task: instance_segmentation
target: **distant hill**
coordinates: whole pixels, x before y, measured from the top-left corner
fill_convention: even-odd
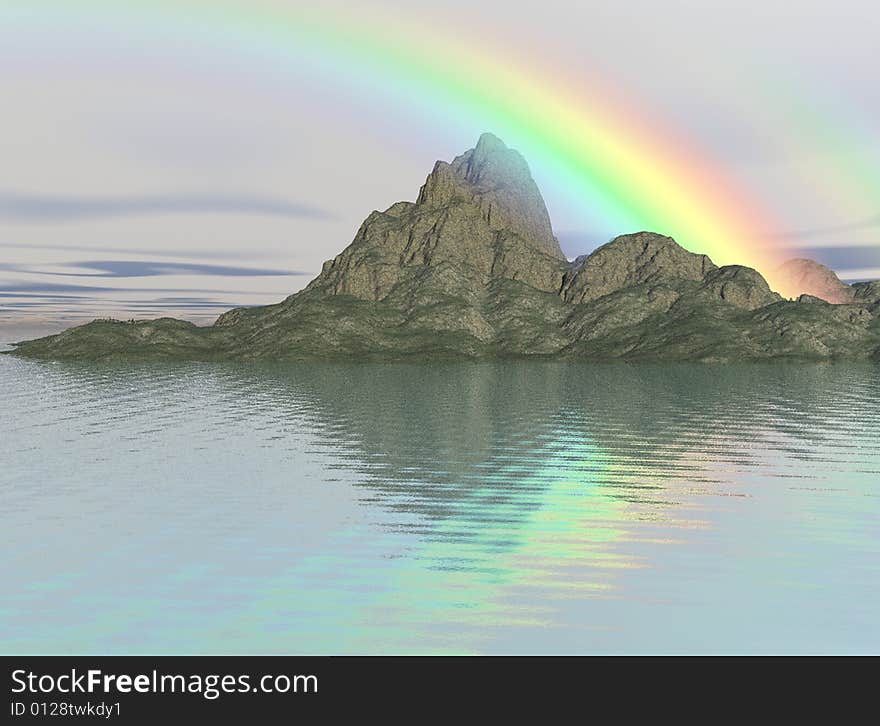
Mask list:
[[[572,263],[565,259],[553,234],[546,207],[525,160],[495,137],[485,133],[474,148],[449,163],[437,162],[414,202],[398,202],[385,211],[371,213],[353,240],[305,289],[272,306],[229,310],[210,328],[172,319],[133,322],[97,321],[49,337],[19,344],[15,354],[47,359],[302,360],[335,359],[384,360],[514,357],[564,357],[591,360],[647,360],[880,359],[880,282],[846,286],[829,270],[804,259],[789,263],[792,276],[802,275],[804,294],[797,301],[783,300],[754,269],[738,266],[717,267],[707,256],[690,253],[668,237],[648,232],[624,235]]]
[[[787,288],[796,290],[800,293],[814,296],[834,304],[841,304],[853,302],[855,295],[853,288],[840,280],[834,271],[812,260],[799,258],[787,261],[776,271],[780,280],[786,283]]]

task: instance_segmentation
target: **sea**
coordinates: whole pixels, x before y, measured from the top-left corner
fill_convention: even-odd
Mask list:
[[[600,364],[524,361],[399,364],[44,363],[1,355],[0,371],[0,652],[7,654],[515,654],[878,653],[880,637],[880,366],[869,364]]]

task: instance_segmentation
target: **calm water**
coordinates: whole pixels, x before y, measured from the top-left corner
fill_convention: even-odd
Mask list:
[[[544,363],[417,365],[88,365],[35,363],[0,356],[0,539],[0,648],[3,652],[284,653],[860,652],[880,652],[880,367],[867,365],[591,365]]]

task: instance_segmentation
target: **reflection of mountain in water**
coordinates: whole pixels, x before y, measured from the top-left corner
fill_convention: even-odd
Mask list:
[[[561,440],[587,440],[610,465],[596,470],[595,483],[621,486],[626,479],[633,491],[622,496],[638,498],[639,481],[654,489],[659,479],[703,479],[706,460],[743,466],[759,466],[767,448],[807,459],[819,444],[836,442],[843,434],[841,419],[861,427],[878,415],[868,404],[880,384],[880,369],[870,365],[759,366],[651,365],[608,365],[492,363],[474,364],[375,366],[316,365],[259,367],[257,376],[248,369],[233,369],[244,385],[273,386],[273,395],[309,402],[308,411],[325,433],[328,444],[352,449],[351,467],[369,473],[376,489],[410,500],[422,483],[438,505],[435,514],[442,513],[441,501],[469,492],[462,479],[528,453],[540,464],[542,448]],[[510,479],[528,475],[529,466],[517,466]]]
[[[566,602],[615,599],[628,572],[653,568],[663,549],[714,525],[706,519],[712,497],[743,494],[740,472],[751,470],[774,477],[803,477],[810,460],[871,430],[880,417],[870,405],[880,393],[880,369],[868,366],[591,366],[556,364],[493,364],[433,366],[313,366],[261,369],[259,383],[307,402],[314,424],[323,428],[322,440],[365,477],[366,503],[414,516],[405,527],[420,537],[424,546],[388,575],[388,595],[364,613],[364,623],[398,624],[401,619],[428,630],[440,611],[446,627],[477,641],[491,626],[546,628]],[[451,647],[449,633],[432,643]]]
[[[10,638],[70,643],[70,649],[144,647],[232,652],[572,651],[638,649],[686,650],[696,624],[701,639],[691,649],[763,649],[793,642],[802,649],[831,609],[862,623],[856,604],[875,600],[876,522],[880,369],[867,365],[803,366],[587,365],[546,362],[425,365],[52,365],[5,358],[4,406],[17,412],[16,427],[5,432],[7,505],[12,577],[37,584],[15,593],[5,625]],[[44,612],[48,597],[67,605],[54,624],[32,623],[30,614]],[[840,650],[854,629],[827,630],[827,650]]]

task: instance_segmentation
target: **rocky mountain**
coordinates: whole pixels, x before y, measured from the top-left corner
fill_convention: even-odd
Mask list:
[[[798,290],[802,293],[813,296],[834,304],[848,303],[854,301],[854,290],[839,279],[834,271],[812,260],[799,258],[787,261],[777,270],[780,280],[786,282],[788,288]]]
[[[829,305],[816,287],[797,301],[783,300],[754,269],[737,266],[717,267],[708,257],[688,252],[668,237],[648,232],[624,235],[572,263],[565,259],[553,234],[545,204],[523,157],[486,133],[474,148],[449,163],[437,162],[414,202],[398,202],[385,211],[370,214],[347,249],[331,260],[305,289],[272,306],[231,310],[207,328],[172,319],[130,322],[98,321],[16,347],[15,354],[43,358],[95,359],[284,360],[347,359],[383,360],[504,357],[566,357],[590,360],[643,360],[880,359],[880,283],[852,286],[846,304]]]

